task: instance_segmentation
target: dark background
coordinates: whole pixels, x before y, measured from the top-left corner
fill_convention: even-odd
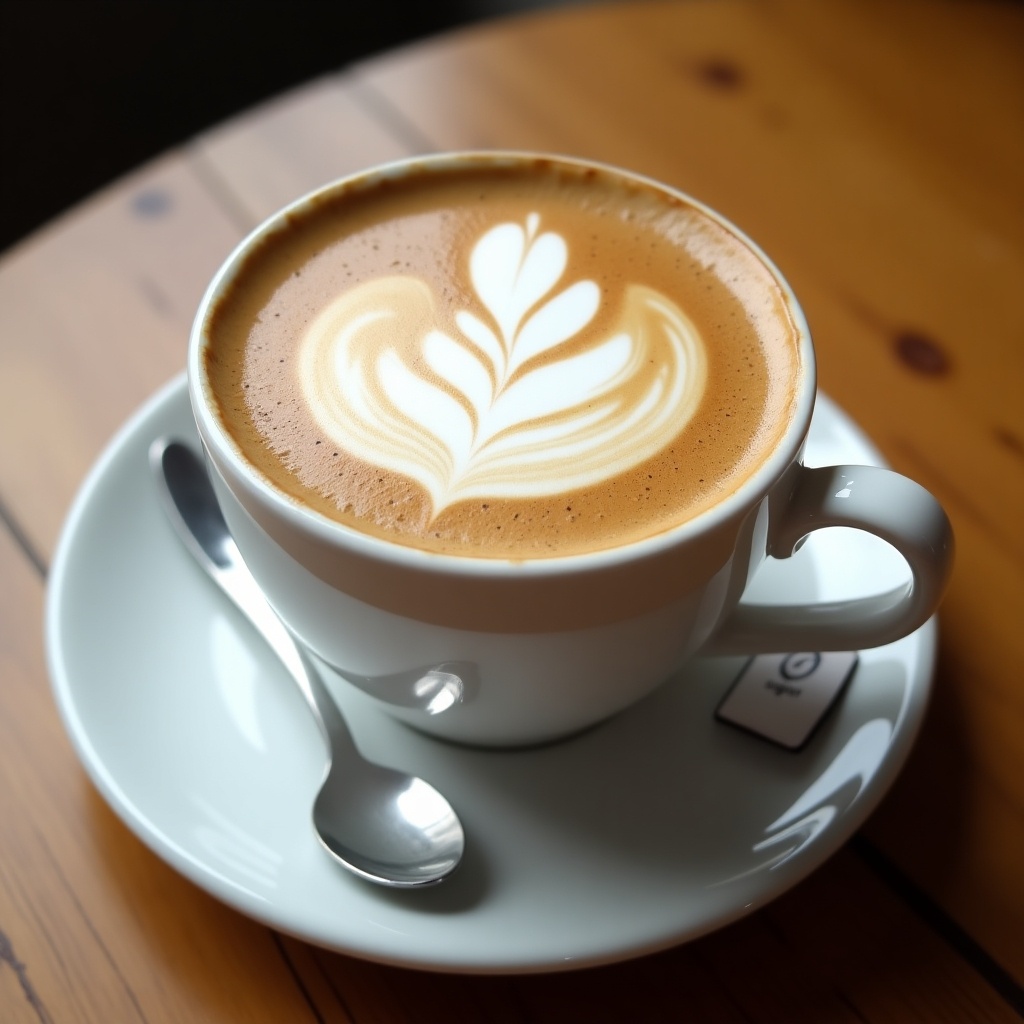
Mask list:
[[[167,0],[0,0],[0,251],[116,177],[190,136],[284,89],[383,50],[465,24],[573,0],[408,0],[400,5],[379,0],[208,0],[204,3]]]

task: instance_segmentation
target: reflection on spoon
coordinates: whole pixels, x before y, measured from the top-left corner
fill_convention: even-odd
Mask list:
[[[213,499],[214,516],[208,505],[213,493],[199,457],[184,445],[159,439],[150,447],[150,461],[167,515],[193,554],[264,636],[300,689],[328,745],[329,759],[322,784],[313,806],[313,823],[320,842],[339,863],[363,879],[391,887],[411,888],[433,885],[445,878],[461,862],[465,841],[461,823],[446,799],[426,781],[368,761],[359,752],[341,714],[305,652],[270,607],[246,571]]]

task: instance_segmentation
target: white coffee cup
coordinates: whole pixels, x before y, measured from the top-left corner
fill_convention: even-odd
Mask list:
[[[188,374],[191,404],[223,511],[243,555],[277,612],[302,642],[331,667],[362,677],[390,676],[417,667],[461,665],[468,678],[464,701],[437,715],[393,707],[392,713],[436,736],[473,744],[508,746],[551,741],[595,724],[644,697],[694,654],[851,650],[890,643],[917,629],[936,611],[951,569],[953,544],[948,518],[931,494],[904,476],[873,466],[806,468],[800,462],[816,396],[814,353],[803,313],[780,273],[756,245],[711,209],[667,187],[627,174],[697,208],[744,240],[779,286],[798,330],[799,368],[792,419],[745,482],[707,511],[655,536],[611,548],[563,557],[500,559],[436,553],[366,534],[328,518],[283,493],[250,463],[223,425],[206,370],[208,316],[255,247],[338,184],[301,199],[256,229],[227,259],[201,301],[190,340]],[[752,575],[767,557],[788,558],[811,531],[832,526],[854,527],[882,538],[904,555],[913,581],[898,591],[838,602],[790,606],[754,606],[741,599]],[[417,174],[483,158],[474,154],[444,154],[366,171],[354,180]],[[505,161],[536,160],[531,154],[500,154]]]

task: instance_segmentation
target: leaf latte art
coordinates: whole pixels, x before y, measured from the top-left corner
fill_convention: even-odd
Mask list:
[[[666,446],[695,414],[705,390],[707,371],[704,345],[693,323],[669,298],[639,283],[625,286],[615,327],[599,336],[586,331],[605,298],[593,280],[562,283],[569,251],[562,235],[540,229],[540,216],[530,213],[524,224],[502,223],[485,232],[473,246],[468,267],[476,303],[455,313],[453,330],[439,327],[436,298],[428,284],[415,276],[387,276],[364,281],[329,302],[305,331],[298,358],[301,391],[321,429],[338,447],[366,462],[413,478],[429,493],[434,515],[465,499],[542,497],[598,484],[640,464]]]

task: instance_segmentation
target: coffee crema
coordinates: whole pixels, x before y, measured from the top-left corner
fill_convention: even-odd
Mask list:
[[[798,379],[797,330],[781,287],[764,264],[739,237],[682,198],[605,169],[540,158],[516,162],[466,157],[460,162],[348,183],[318,197],[250,252],[206,321],[206,371],[222,421],[250,463],[291,498],[358,531],[433,552],[508,559],[562,556],[615,547],[658,534],[717,504],[757,468],[789,424]]]

